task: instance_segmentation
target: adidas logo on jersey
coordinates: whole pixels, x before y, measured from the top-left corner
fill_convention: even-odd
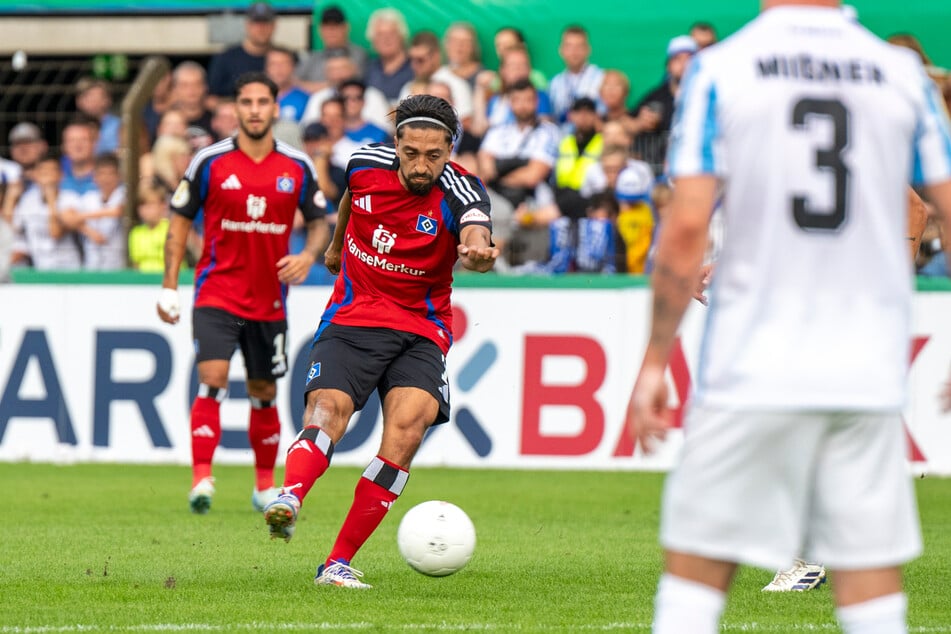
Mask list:
[[[192,431],[192,435],[195,437],[214,438],[215,434],[211,427],[207,425],[202,425]]]
[[[280,441],[280,433],[276,433],[261,440],[262,445],[278,445]]]
[[[371,195],[367,195],[358,198],[353,201],[354,205],[368,212],[368,213],[372,213],[371,204]]]
[[[236,175],[232,173],[221,185],[221,189],[226,190],[238,190],[242,189],[242,186]]]

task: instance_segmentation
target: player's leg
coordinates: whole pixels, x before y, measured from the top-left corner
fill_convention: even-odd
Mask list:
[[[260,513],[280,492],[274,488],[274,472],[280,439],[281,426],[276,405],[276,382],[262,379],[248,379],[247,384],[250,403],[248,434],[254,458],[255,483],[252,495],[252,507]]]
[[[198,513],[208,513],[214,491],[212,472],[213,457],[221,436],[220,406],[227,394],[230,360],[237,345],[239,324],[234,317],[221,310],[206,308],[196,308],[193,313],[193,335],[195,344],[198,380],[198,392],[192,404],[190,416],[193,480],[189,500],[192,511]]]
[[[349,566],[352,559],[377,528],[403,490],[408,479],[410,465],[429,426],[447,421],[449,417],[449,396],[444,357],[438,347],[426,338],[405,334],[400,335],[407,341],[406,351],[391,363],[380,383],[379,391],[383,396],[383,435],[379,452],[370,462],[356,486],[353,502],[325,564],[319,568],[315,581],[319,584],[329,584],[360,588],[369,586],[350,576],[356,572]]]
[[[843,571],[832,571],[833,591],[837,607],[836,616],[845,634],[902,634],[906,633],[907,600],[902,588],[902,578],[900,568],[896,566],[880,569]]]
[[[777,414],[694,407],[689,410],[685,424],[685,441],[680,462],[668,477],[664,490],[660,536],[667,555],[667,567],[658,587],[654,625],[654,633],[716,632],[736,563],[744,563],[774,570],[801,551],[805,532],[804,518],[808,513],[812,460],[823,429],[820,423],[801,421],[795,414]]]
[[[900,566],[918,555],[921,550],[921,537],[912,479],[907,470],[904,451],[906,445],[900,415],[896,413],[850,413],[840,415],[832,427],[818,460],[818,473],[824,474],[816,483],[814,519],[809,547],[814,556],[826,562],[832,576],[837,618],[845,634],[893,634],[906,632],[907,599],[903,593]]]
[[[654,633],[690,632],[696,634],[713,634],[718,631],[720,617],[725,606],[726,594],[736,569],[736,564],[728,561],[717,560],[696,555],[668,550],[665,554],[665,571],[660,581],[655,601],[655,614],[653,628]]]
[[[329,467],[335,444],[344,434],[350,417],[354,411],[353,399],[345,392],[334,389],[319,389],[306,392],[305,425],[289,448],[286,456],[284,481],[279,495],[264,507],[264,516],[271,538],[281,538],[288,542],[293,536],[300,507],[313,486]]]
[[[438,414],[439,406],[431,394],[417,388],[393,388],[387,393],[383,403],[384,421],[383,437],[378,455],[372,459],[356,485],[353,502],[324,565],[319,568],[314,581],[319,584],[360,588],[371,587],[355,578],[360,574],[349,566],[355,555],[380,524],[404,488],[409,476],[409,466],[427,430]]]
[[[272,537],[281,537],[288,541],[293,533],[299,508],[318,478],[322,476],[329,466],[335,444],[344,436],[351,415],[364,405],[371,392],[375,389],[380,376],[397,350],[395,341],[388,335],[381,336],[378,329],[341,327],[331,324],[318,332],[317,340],[310,354],[311,367],[305,389],[306,404],[302,431],[288,450],[282,494],[265,508],[265,519]]]
[[[248,433],[255,460],[255,484],[251,497],[252,507],[260,513],[280,492],[274,488],[274,469],[276,462],[281,429],[276,402],[277,393],[276,380],[285,374],[287,369],[286,342],[286,320],[270,322],[247,322],[241,331],[240,343],[245,362],[247,378],[247,389],[250,403]]]

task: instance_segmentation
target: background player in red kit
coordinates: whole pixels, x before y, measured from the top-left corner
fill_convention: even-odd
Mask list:
[[[230,359],[239,346],[245,361],[248,393],[251,402],[249,437],[255,457],[256,484],[252,494],[252,505],[260,511],[279,494],[272,484],[281,425],[274,404],[277,378],[286,373],[286,285],[302,282],[328,238],[323,198],[318,189],[316,171],[307,155],[273,139],[272,124],[278,115],[277,86],[262,73],[246,73],[236,83],[236,105],[239,122],[238,135],[210,146],[196,154],[172,199],[172,216],[165,248],[165,273],[158,308],[160,319],[173,324],[179,320],[178,279],[188,232],[199,211],[204,215],[204,249],[196,269],[193,320],[199,387],[191,412],[193,484],[189,499],[192,512],[207,513],[213,496],[212,459],[221,435],[220,405],[227,393]],[[287,253],[294,214],[299,207],[307,221],[308,237],[301,254]]]
[[[316,584],[368,589],[349,562],[373,532],[406,485],[409,466],[429,426],[449,420],[449,395],[445,358],[452,341],[451,282],[456,259],[467,269],[486,273],[499,254],[491,242],[490,205],[482,182],[449,159],[458,125],[458,115],[445,100],[425,94],[404,99],[395,111],[396,145],[373,144],[354,151],[347,169],[348,188],[340,207],[340,217],[326,259],[330,271],[340,273],[315,335],[306,390],[305,427],[288,451],[283,492],[264,512],[271,536],[290,540],[302,499],[328,467],[335,443],[343,437],[352,414],[363,407],[374,388],[380,394],[383,411],[383,434],[380,449],[359,479],[351,507],[327,559],[317,570]]]

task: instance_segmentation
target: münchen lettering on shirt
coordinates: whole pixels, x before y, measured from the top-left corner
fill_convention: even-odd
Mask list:
[[[841,82],[882,84],[885,80],[884,73],[875,62],[857,59],[841,60],[818,58],[806,53],[795,55],[776,55],[761,57],[756,60],[759,76],[765,78],[777,77],[814,82]]]

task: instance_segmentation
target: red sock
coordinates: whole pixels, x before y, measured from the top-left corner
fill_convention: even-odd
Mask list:
[[[199,396],[194,400],[191,411],[191,433],[192,449],[193,487],[202,479],[211,475],[213,455],[221,437],[220,410],[220,403],[216,398]]]
[[[265,402],[252,398],[249,423],[249,436],[250,444],[255,456],[255,471],[256,489],[260,491],[272,487],[274,483],[273,474],[277,456],[280,437],[280,423],[277,410],[270,402]]]
[[[356,485],[354,500],[326,562],[328,564],[334,561],[344,560],[350,562],[358,551],[380,524],[389,510],[404,488],[409,472],[378,456],[373,459]]]
[[[329,436],[320,427],[305,427],[288,450],[285,467],[284,487],[296,487],[291,491],[302,501],[317,480],[328,468],[333,452],[333,444]]]

